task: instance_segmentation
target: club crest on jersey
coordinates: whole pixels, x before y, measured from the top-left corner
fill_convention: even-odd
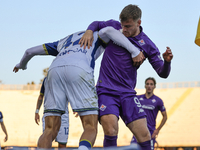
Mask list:
[[[100,108],[101,111],[104,111],[106,108],[106,106],[102,104]]]
[[[145,43],[143,39],[142,39],[138,41],[141,46],[144,45],[145,45]]]
[[[153,99],[152,102],[155,103],[156,101],[157,100]]]

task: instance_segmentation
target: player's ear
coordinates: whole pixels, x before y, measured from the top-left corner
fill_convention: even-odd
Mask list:
[[[141,25],[141,19],[138,19],[137,23],[138,27]]]

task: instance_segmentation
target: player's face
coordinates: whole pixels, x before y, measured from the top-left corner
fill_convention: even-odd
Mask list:
[[[155,88],[154,82],[151,80],[147,80],[145,84],[146,93],[150,94],[153,93],[153,92]]]
[[[140,19],[136,21],[133,21],[133,19],[128,19],[127,21],[121,22],[122,29],[122,33],[127,37],[133,37],[139,34],[140,32],[139,25],[140,27],[141,21]]]

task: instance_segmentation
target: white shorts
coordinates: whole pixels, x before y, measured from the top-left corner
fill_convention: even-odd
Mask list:
[[[61,125],[59,131],[55,140],[57,142],[61,144],[66,144],[68,140],[69,130],[69,113],[66,109],[66,113],[61,116]],[[43,131],[44,133],[45,125],[45,119],[46,115],[44,114],[42,119],[43,127]]]
[[[93,72],[89,73],[82,69],[78,67],[74,66],[60,66],[62,67],[58,67],[54,68],[49,71],[45,82],[45,86],[44,113],[61,113],[61,114],[65,112],[66,105],[68,101],[69,101],[72,108],[74,112],[94,111],[94,114],[96,114],[98,109],[98,103],[97,101],[98,99],[95,86],[94,83],[94,79]]]

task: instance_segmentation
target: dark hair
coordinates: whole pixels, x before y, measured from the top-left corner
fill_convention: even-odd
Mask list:
[[[125,7],[124,8],[121,12],[119,17],[121,22],[127,21],[129,19],[133,19],[133,21],[135,21],[139,19],[141,19],[142,13],[141,9],[136,5],[128,4],[130,5],[128,5]]]
[[[145,85],[148,80],[152,80],[154,83],[155,86],[156,84],[156,80],[152,77],[148,77],[145,81]]]

